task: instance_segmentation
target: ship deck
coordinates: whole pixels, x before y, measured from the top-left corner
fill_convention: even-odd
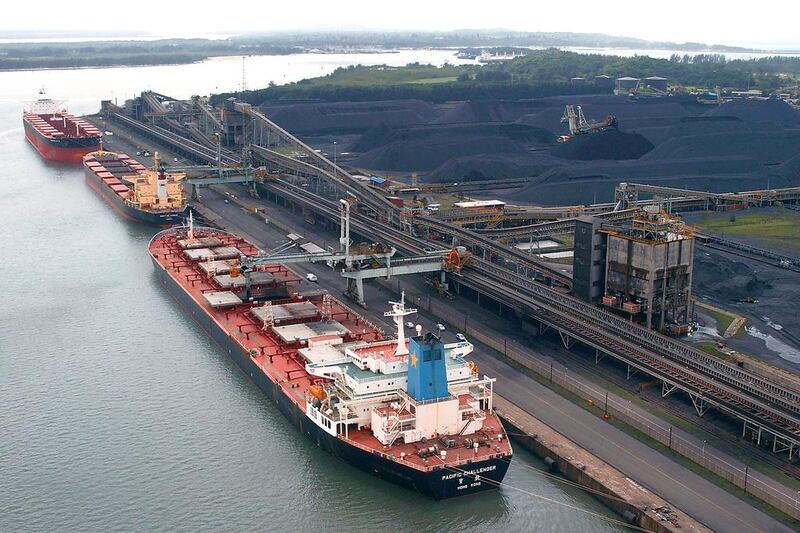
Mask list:
[[[231,332],[236,341],[262,371],[283,388],[285,393],[304,409],[306,389],[320,379],[306,372],[303,359],[296,351],[302,347],[299,342],[285,342],[270,329],[265,329],[258,317],[258,311],[262,304],[240,303],[230,306],[215,308],[205,299],[204,294],[226,291],[200,266],[200,262],[189,259],[175,237],[176,232],[169,232],[155,237],[150,248],[151,254],[190,295],[198,305],[226,331]],[[347,334],[346,341],[352,342],[357,340],[369,342],[384,339],[383,333],[337,300],[330,298],[330,318],[346,328]],[[264,268],[271,276],[271,288],[294,287],[303,282],[300,278],[281,265],[269,265]],[[214,232],[214,237],[220,239],[223,247],[235,247],[246,255],[256,255],[260,250],[243,240],[223,232]],[[318,313],[308,313],[309,309],[305,307],[307,317],[301,314],[295,322],[281,315],[282,323],[293,322],[301,325],[306,318],[324,315],[323,300],[321,296],[306,301],[318,308]],[[298,303],[290,297],[271,301],[275,307],[282,303]]]
[[[511,447],[502,424],[497,416],[487,412],[483,427],[479,432],[468,435],[453,435],[444,438],[452,441],[452,447],[445,447],[441,441],[405,443],[400,441],[390,446],[385,446],[367,429],[355,431],[351,430],[346,440],[354,445],[366,450],[380,453],[390,458],[399,459],[410,466],[423,470],[447,467],[469,470],[468,464],[499,457],[505,457],[511,455]],[[448,451],[444,461],[438,453],[424,458],[417,454],[421,451],[435,445],[440,450]],[[482,443],[476,450],[473,446],[474,442]]]
[[[53,114],[47,114],[25,113],[23,118],[42,134],[48,137],[79,138],[99,138],[102,134],[96,127],[88,122],[67,113],[60,112]]]
[[[125,184],[124,178],[138,175],[146,170],[144,166],[131,158],[126,154],[119,154],[103,151],[91,153],[84,163],[89,169],[98,174],[99,178],[108,177],[99,173],[105,172]]]

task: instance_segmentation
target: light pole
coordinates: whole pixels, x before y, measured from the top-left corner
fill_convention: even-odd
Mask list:
[[[334,178],[336,178],[337,160],[337,141],[333,141],[334,157]]]
[[[705,458],[704,452],[706,443],[705,439],[703,442],[701,454],[703,459]]]

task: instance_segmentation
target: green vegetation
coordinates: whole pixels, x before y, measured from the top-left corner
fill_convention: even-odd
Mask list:
[[[698,348],[702,351],[714,357],[724,360],[730,359],[730,356],[726,353],[716,348],[716,343],[712,342],[703,342],[698,345]]]
[[[183,64],[202,60],[212,56],[269,54],[274,55],[296,53],[303,50],[295,46],[276,45],[227,40],[185,39],[167,39],[154,41],[119,41],[63,43],[10,43],[0,44],[0,70],[51,68],[62,68],[172,64]]]
[[[571,87],[568,79],[577,76],[592,80],[595,75],[647,77],[656,75],[668,78],[671,83],[687,87],[756,87],[767,90],[779,87],[800,76],[800,57],[772,57],[749,60],[728,60],[722,55],[710,54],[673,56],[669,59],[657,59],[645,56],[625,57],[594,54],[582,54],[555,49],[529,50],[526,55],[502,63],[435,67],[430,65],[410,64],[405,67],[373,66],[367,67],[359,65],[340,69],[329,75],[280,86],[273,85],[267,88],[248,92],[243,95],[244,100],[256,105],[268,100],[309,99],[328,101],[370,101],[394,99],[420,99],[433,102],[490,99],[513,99],[601,92],[591,81],[583,86]],[[215,95],[214,101],[220,101],[231,94]]]
[[[496,67],[509,73],[513,79],[543,79],[555,81],[568,81],[570,77],[579,76],[589,79],[597,75],[607,75],[613,78],[624,76],[643,78],[651,76],[667,77],[671,82],[686,86],[712,88],[716,86],[727,87],[756,87],[766,89],[775,88],[787,82],[781,74],[800,75],[800,57],[768,57],[750,60],[728,60],[722,54],[674,55],[669,59],[658,59],[646,56],[623,57],[593,54],[581,54],[554,49],[540,50]]]
[[[402,67],[396,67],[384,65],[372,66],[351,66],[339,68],[329,75],[300,81],[297,85],[301,85],[305,88],[325,86],[371,86],[392,85],[412,83],[439,83],[456,81],[459,75],[467,71],[468,67],[449,65],[438,67],[413,63]]]
[[[516,99],[573,94],[592,94],[597,92],[593,86],[574,88],[563,82],[540,82],[523,80],[512,82],[482,82],[471,80],[466,82],[437,80],[437,83],[421,83],[417,80],[408,80],[399,84],[362,84],[308,83],[305,80],[294,84],[275,86],[234,95],[255,106],[267,100],[285,100],[308,99],[334,102],[343,101],[370,101],[416,99],[439,103],[457,100]],[[234,94],[234,92],[212,95],[211,102],[217,104]]]
[[[717,324],[717,328],[720,335],[723,335],[727,329],[735,319],[734,315],[706,308],[703,310],[713,317]]]
[[[705,216],[696,224],[703,230],[716,234],[726,236],[753,237],[771,247],[800,252],[800,217],[786,212],[778,212],[769,214],[747,213],[740,213],[734,217],[718,218]]]

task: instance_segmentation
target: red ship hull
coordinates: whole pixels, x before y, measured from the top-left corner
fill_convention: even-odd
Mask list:
[[[73,139],[54,139],[43,134],[36,128],[27,121],[23,121],[26,138],[30,143],[44,159],[51,161],[73,164],[80,164],[84,155],[97,150],[101,149],[100,138],[82,138],[73,142],[68,142]]]

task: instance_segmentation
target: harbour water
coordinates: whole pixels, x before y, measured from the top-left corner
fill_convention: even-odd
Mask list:
[[[101,99],[125,98],[148,88],[179,97],[236,89],[241,79],[241,59],[225,59],[181,66],[0,73],[0,238],[3,269],[0,314],[0,531],[229,530],[268,530],[477,531],[607,531],[619,528],[583,511],[610,516],[596,501],[576,490],[544,477],[541,463],[518,448],[504,487],[496,493],[445,502],[434,502],[364,474],[324,454],[294,430],[257,388],[194,326],[155,281],[145,249],[152,229],[123,221],[87,187],[80,169],[44,163],[23,137],[20,109],[44,84],[53,96],[67,99],[74,113],[96,112]],[[449,52],[408,52],[383,56],[280,56],[248,59],[247,84],[254,87],[317,75],[346,64],[455,60]]]

